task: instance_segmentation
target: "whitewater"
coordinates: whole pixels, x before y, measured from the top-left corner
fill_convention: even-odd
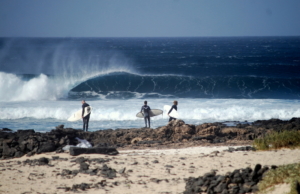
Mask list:
[[[234,122],[249,122],[274,118],[288,120],[294,117],[300,117],[300,52],[300,38],[198,38],[186,39],[182,38],[120,39],[107,38],[103,39],[41,39],[37,38],[29,39],[24,38],[18,39],[0,38],[0,128],[21,129],[34,129],[41,132],[47,132],[59,125],[71,128],[82,129],[82,121],[68,122],[67,119],[75,112],[81,108],[81,100],[85,99],[93,108],[89,127],[89,131],[123,128],[139,128],[144,126],[144,121],[135,116],[140,110],[144,100],[148,100],[148,105],[154,109],[163,109],[163,105],[171,105],[174,100],[178,100],[178,111],[181,119],[190,124],[200,124],[208,122],[224,122],[229,124]],[[151,118],[151,127],[156,128],[167,124],[169,118],[165,114]]]
[[[300,117],[300,100],[250,99],[237,100],[233,99],[175,99],[179,101],[178,110],[181,119],[190,124],[201,124],[206,122],[245,121],[250,122],[267,119],[275,118],[284,120],[288,120],[294,117]],[[81,121],[71,122],[66,121],[72,114],[81,108],[81,101],[69,101],[59,100],[57,101],[39,101],[17,102],[0,102],[1,109],[0,113],[1,127],[5,127],[13,129],[34,129],[38,131],[48,131],[62,124],[66,127],[79,129],[83,126]],[[143,99],[131,99],[127,100],[102,100],[86,101],[94,108],[90,120],[90,131],[105,129],[128,128],[139,128],[144,126],[144,121],[134,116],[140,111],[140,109],[143,104]],[[163,109],[163,105],[172,105],[171,99],[152,99],[148,101],[149,106],[154,109]],[[151,118],[153,128],[166,125],[169,118],[165,114]]]

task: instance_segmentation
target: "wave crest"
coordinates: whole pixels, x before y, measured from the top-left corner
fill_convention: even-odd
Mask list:
[[[81,83],[69,92],[69,97],[73,98],[92,97],[97,97],[109,99],[116,98],[147,98],[156,97],[154,98],[167,97],[194,98],[251,98],[294,99],[298,99],[300,95],[300,89],[299,85],[300,79],[296,78],[291,79],[279,78],[273,78],[250,76],[231,76],[197,77],[174,75],[141,75],[122,72],[123,73],[111,73],[93,78]]]

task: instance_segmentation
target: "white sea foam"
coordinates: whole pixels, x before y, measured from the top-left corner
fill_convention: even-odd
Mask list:
[[[124,65],[120,67],[118,66],[118,62],[112,59],[111,63],[115,64],[105,68],[87,67],[77,68],[77,73],[72,72],[75,67],[64,65],[62,65],[62,72],[55,76],[48,76],[44,74],[41,74],[28,80],[29,79],[24,79],[20,76],[15,74],[0,72],[0,101],[6,101],[4,102],[13,101],[52,100],[51,101],[60,99],[67,98],[69,92],[72,88],[81,83],[85,81],[94,77],[106,74],[113,72],[128,72],[132,71],[129,66]]]
[[[300,117],[300,100],[280,100],[268,99],[264,100],[232,99],[175,99],[179,101],[178,110],[181,119],[190,124],[201,124],[207,122],[240,121],[251,121],[275,118],[284,120],[288,120],[294,117]],[[29,123],[26,128],[35,128],[29,125],[33,123],[36,125],[36,129],[48,130],[59,124],[65,124],[66,127],[81,128],[81,121],[75,122],[68,122],[67,120],[72,114],[81,108],[80,101],[32,101],[28,102],[0,102],[0,120],[4,121],[8,125],[13,124],[15,128],[20,129],[24,128],[25,123]],[[144,100],[132,99],[129,100],[109,100],[87,101],[93,108],[90,125],[91,130],[125,128],[144,127],[144,120],[134,116],[139,112]],[[168,99],[149,99],[148,104],[153,109],[163,109],[163,105],[172,105],[172,100]],[[153,128],[166,125],[168,120],[165,112],[164,115],[151,118]],[[3,124],[0,127],[9,127]]]

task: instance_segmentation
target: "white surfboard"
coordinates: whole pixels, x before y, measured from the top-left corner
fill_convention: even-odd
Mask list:
[[[178,118],[179,116],[178,112],[174,109],[170,112],[170,113],[169,116],[171,117]],[[164,110],[167,115],[169,111],[170,111],[171,107],[172,106],[166,105],[165,104],[164,109]]]
[[[82,119],[82,109],[79,110],[73,114],[72,115],[72,116],[68,118],[68,121],[76,121]],[[92,109],[92,107],[90,106],[86,107],[85,106],[84,117],[91,113]]]
[[[150,114],[150,118],[151,117],[157,116],[163,113],[163,111],[159,109],[151,109],[149,113]],[[144,118],[143,113],[139,112],[136,114],[136,117],[140,118]]]

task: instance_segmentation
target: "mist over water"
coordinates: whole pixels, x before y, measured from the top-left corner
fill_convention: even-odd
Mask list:
[[[70,90],[79,84],[91,78],[113,72],[134,72],[132,66],[131,61],[117,51],[94,50],[81,44],[77,44],[67,41],[58,42],[57,45],[50,41],[45,47],[44,42],[40,40],[30,41],[28,40],[19,39],[6,42],[6,44],[1,46],[0,58],[1,70],[7,72],[0,72],[0,101],[20,101],[43,100],[51,100],[66,99]]]

